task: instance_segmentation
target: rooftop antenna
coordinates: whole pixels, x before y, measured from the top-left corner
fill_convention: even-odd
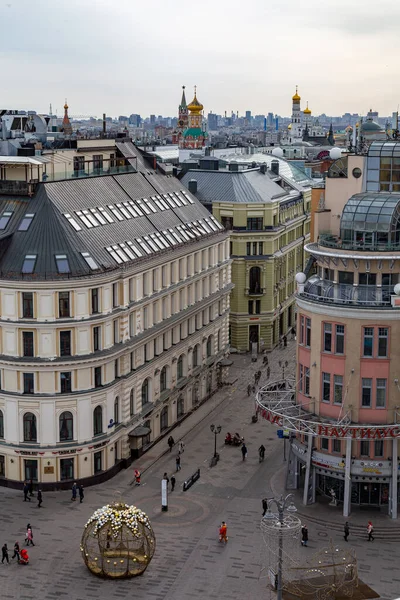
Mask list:
[[[52,105],[50,102],[49,109],[49,115],[52,116]]]

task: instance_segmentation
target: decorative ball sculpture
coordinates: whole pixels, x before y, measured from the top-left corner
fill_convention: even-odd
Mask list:
[[[155,552],[155,536],[147,515],[139,509],[121,502],[117,502],[107,505],[95,511],[86,524],[82,537],[80,549],[85,563],[89,570],[94,574],[101,577],[114,579],[121,578],[128,578],[143,574],[150,562]]]

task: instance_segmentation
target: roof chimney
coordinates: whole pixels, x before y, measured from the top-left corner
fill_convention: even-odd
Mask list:
[[[234,172],[238,172],[239,170],[239,166],[237,162],[233,162],[229,163],[229,171]]]
[[[190,192],[194,195],[196,195],[197,191],[197,180],[193,179],[190,179],[188,183],[188,188]]]
[[[267,165],[264,163],[263,162],[260,166],[260,173],[265,175],[267,171]]]
[[[279,161],[277,160],[272,160],[271,165],[271,170],[274,174],[278,176],[279,174]]]

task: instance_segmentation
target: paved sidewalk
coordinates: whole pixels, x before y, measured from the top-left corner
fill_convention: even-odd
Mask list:
[[[166,439],[162,440],[136,462],[143,474],[141,487],[131,485],[134,465],[104,484],[87,488],[84,503],[71,502],[70,492],[50,492],[43,495],[43,507],[39,510],[35,503],[24,503],[22,492],[0,488],[0,519],[1,545],[6,541],[11,549],[15,540],[23,541],[27,522],[32,524],[36,546],[29,550],[32,562],[27,569],[14,564],[0,566],[2,587],[1,600],[30,600],[33,596],[42,600],[59,600],[63,597],[73,600],[104,600],[132,597],[140,600],[249,600],[275,597],[269,590],[267,583],[267,550],[260,531],[261,499],[279,492],[283,466],[282,441],[277,438],[276,427],[263,420],[253,423],[254,399],[247,396],[246,389],[262,361],[252,364],[249,356],[233,356],[234,364],[231,368],[231,378],[237,378],[236,385],[221,390],[171,433],[176,441],[184,439],[185,450],[182,456],[182,470],[176,474],[177,484],[175,491],[169,494],[169,512],[161,512],[160,482],[164,472],[174,473],[176,452],[169,453]],[[144,575],[133,580],[113,582],[98,579],[87,571],[80,556],[79,545],[84,525],[94,510],[117,497],[138,506],[149,515],[156,535],[157,546],[154,558]],[[362,577],[388,600],[400,595],[400,581],[397,577],[398,546],[378,539],[372,545],[355,537],[351,529],[351,546],[356,548]],[[310,555],[333,538],[335,542],[342,543],[340,531],[328,531],[326,526],[309,522]],[[289,361],[288,373],[294,369],[294,343],[289,342],[288,347],[270,354],[271,378],[281,375],[278,360]],[[244,434],[249,457],[243,462],[240,449],[224,445],[224,436],[227,430]],[[221,425],[222,431],[217,441],[220,460],[214,468],[208,467],[214,448],[214,436],[210,430],[210,424]],[[201,471],[200,480],[187,492],[182,492],[182,482],[199,467]],[[228,523],[229,543],[225,546],[218,543],[218,526],[223,519]],[[262,442],[266,448],[266,460],[260,464],[257,450]],[[299,513],[303,510],[296,497]],[[266,381],[264,369],[261,384]]]

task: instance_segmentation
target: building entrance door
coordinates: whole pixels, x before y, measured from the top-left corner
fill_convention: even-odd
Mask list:
[[[380,502],[380,483],[360,483],[360,504],[371,505],[379,506]]]
[[[30,480],[37,481],[38,479],[38,473],[37,462],[39,461],[35,460],[26,459],[24,460],[25,466],[25,480],[30,481]]]
[[[259,337],[259,325],[250,325],[249,328],[249,350],[252,350],[252,343],[257,343],[257,347],[258,347]]]

